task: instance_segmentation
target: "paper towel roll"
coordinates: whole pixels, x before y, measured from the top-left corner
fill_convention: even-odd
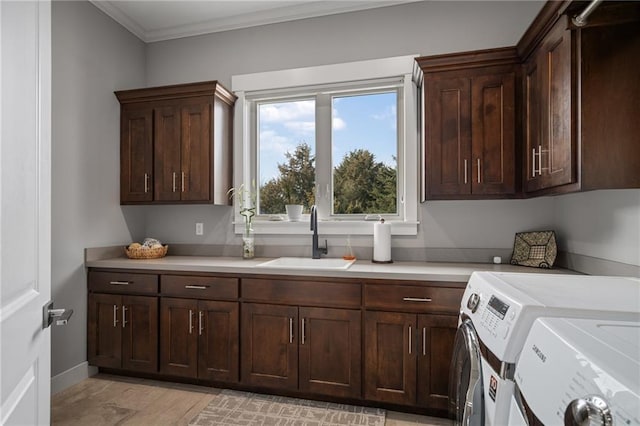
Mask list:
[[[373,262],[391,262],[391,225],[387,223],[386,224],[383,219],[379,222],[374,224],[373,243]]]

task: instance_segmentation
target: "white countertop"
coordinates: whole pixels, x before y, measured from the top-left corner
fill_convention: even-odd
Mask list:
[[[102,260],[94,260],[86,262],[87,267],[97,268],[130,269],[162,271],[181,271],[242,274],[285,275],[323,277],[381,279],[466,282],[474,271],[487,271],[537,273],[573,273],[565,269],[556,268],[552,269],[543,269],[502,264],[462,263],[427,262],[404,262],[400,261],[389,264],[375,264],[368,260],[357,260],[348,270],[320,270],[276,269],[261,267],[256,265],[272,259],[268,258],[257,258],[250,260],[245,260],[238,257],[175,256],[174,256],[167,256],[161,259],[137,260],[122,257]]]

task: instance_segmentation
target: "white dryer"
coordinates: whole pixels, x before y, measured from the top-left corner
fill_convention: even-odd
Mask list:
[[[512,398],[509,425],[515,426],[552,425],[640,425],[640,322],[544,318],[536,320],[528,336],[515,370],[516,391]]]
[[[508,425],[511,399],[515,393],[514,371],[516,363],[530,329],[536,319],[543,317],[611,319],[633,321],[640,321],[640,279],[632,278],[534,273],[473,272],[462,299],[459,326],[455,341],[450,374],[450,410],[456,424],[471,425]]]

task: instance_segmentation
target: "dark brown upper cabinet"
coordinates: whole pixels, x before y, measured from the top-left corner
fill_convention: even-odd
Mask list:
[[[192,203],[210,203],[227,205],[231,202],[226,194],[232,183],[232,142],[233,108],[236,97],[216,81],[204,82],[115,92],[121,106],[121,204]]]
[[[424,93],[425,105],[423,163],[425,177],[423,199],[448,199],[503,198],[513,196],[516,192],[516,140],[515,136],[516,114],[516,92],[519,60],[514,47],[425,57],[416,59],[424,74]]]
[[[585,190],[636,188],[640,187],[640,127],[639,113],[640,81],[637,74],[640,64],[640,4],[636,2],[604,2],[589,16],[586,27],[574,27],[570,18],[583,10],[586,4],[573,2],[547,2],[518,44],[517,49],[523,61],[523,169],[523,190],[526,196],[548,195]]]

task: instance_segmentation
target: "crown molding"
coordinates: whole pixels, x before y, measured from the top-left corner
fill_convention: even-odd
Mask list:
[[[421,0],[398,0],[354,1],[337,2],[315,1],[297,5],[277,8],[246,14],[239,15],[189,24],[157,29],[146,30],[137,22],[132,19],[118,7],[116,1],[96,0],[88,0],[95,6],[124,27],[144,42],[148,43],[201,35],[219,32],[317,17],[398,5],[420,1]]]

